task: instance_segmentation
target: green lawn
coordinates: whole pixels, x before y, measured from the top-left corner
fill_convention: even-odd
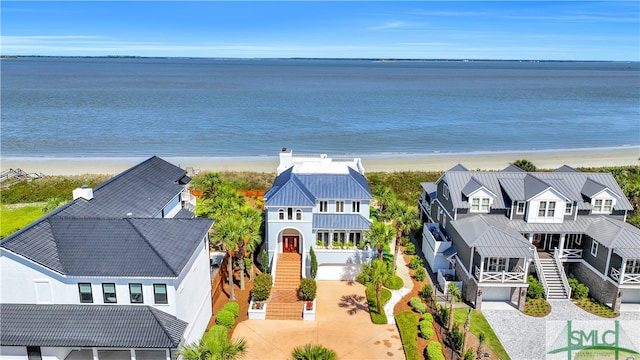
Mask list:
[[[42,210],[42,206],[32,205],[15,208],[2,205],[0,207],[0,237],[3,238],[19,230],[35,220],[46,214]]]
[[[391,297],[391,293],[388,289],[384,288],[381,289],[381,306],[382,312],[380,315],[377,311],[377,302],[376,293],[374,287],[368,286],[365,291],[369,307],[370,315],[374,324],[387,324],[387,318],[383,308],[384,304],[386,304]]]
[[[485,336],[484,344],[490,348],[496,355],[500,359],[511,359],[508,355],[494,332],[489,324],[480,311],[476,310],[472,310],[470,324],[470,332],[477,336],[482,332]],[[454,311],[454,321],[462,325],[465,323],[467,314],[467,308],[456,308]]]

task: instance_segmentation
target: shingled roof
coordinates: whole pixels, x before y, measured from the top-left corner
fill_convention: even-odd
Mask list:
[[[117,305],[56,305],[34,304],[0,304],[0,312],[2,316],[2,325],[0,329],[0,345],[7,346],[87,347],[130,348],[177,348],[187,327],[187,323],[161,311],[149,306]]]

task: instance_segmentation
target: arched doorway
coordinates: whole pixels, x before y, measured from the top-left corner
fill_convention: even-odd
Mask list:
[[[302,245],[302,239],[301,235],[299,231],[295,229],[284,229],[281,234],[281,251],[284,253],[301,253]]]

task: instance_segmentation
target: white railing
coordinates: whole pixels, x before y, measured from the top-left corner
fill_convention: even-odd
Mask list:
[[[534,251],[534,263],[536,271],[538,278],[544,289],[545,295],[548,296],[548,292],[549,290],[540,261],[537,251]]]
[[[524,272],[505,272],[507,271],[493,272],[485,271],[482,273],[482,277],[480,277],[480,270],[477,265],[475,268],[475,275],[479,282],[499,282],[503,283],[508,282],[525,282],[526,277]]]
[[[424,199],[420,198],[418,201],[419,204],[423,211],[429,216],[430,216],[431,210],[431,204]]]
[[[571,289],[569,285],[568,280],[564,271],[560,258],[560,252],[558,248],[557,247],[554,251],[554,259],[556,267],[563,284],[563,286],[567,294],[567,298],[571,299]]]
[[[564,249],[559,253],[559,257],[563,259],[582,259],[582,255],[583,251],[582,249]]]
[[[617,268],[612,267],[610,271],[610,276],[620,284],[620,285],[625,284],[640,284],[640,274],[624,274],[624,275],[621,280],[620,274],[621,274],[620,270],[616,269]]]

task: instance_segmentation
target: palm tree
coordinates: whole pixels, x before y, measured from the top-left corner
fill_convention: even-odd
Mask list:
[[[234,341],[228,339],[228,330],[222,326],[216,325],[203,335],[203,337],[196,343],[187,344],[177,352],[184,360],[233,360],[238,359],[246,354],[247,346],[246,339],[242,338]]]
[[[396,229],[394,253],[394,263],[397,263],[398,252],[400,241],[403,235],[407,235],[413,229],[417,228],[420,224],[417,212],[412,208],[401,202],[397,201],[389,202],[388,211],[383,214],[385,219],[391,222]]]
[[[263,241],[262,234],[263,217],[261,212],[255,208],[246,204],[242,206],[239,211],[242,217],[248,220],[248,224],[249,232],[248,236],[245,240],[245,249],[250,260],[250,280],[253,280],[254,276],[254,260],[255,252]]]
[[[227,254],[227,266],[230,300],[235,300],[235,296],[233,286],[233,258],[238,248],[242,236],[241,229],[243,228],[242,219],[237,216],[227,216],[215,223],[213,229],[211,236],[213,241],[222,244]]]
[[[387,264],[383,261],[379,259],[374,259],[371,263],[362,265],[362,270],[357,279],[368,286],[373,286],[376,292],[377,306],[377,310],[380,315],[382,313],[381,304],[381,292],[384,282],[388,281],[393,275]]]
[[[318,345],[306,344],[306,345],[297,347],[293,349],[292,354],[293,360],[337,360],[337,354],[333,350],[326,348],[322,345]]]
[[[214,173],[208,172],[203,176],[194,178],[191,186],[197,189],[202,190],[202,199],[213,199],[218,186],[223,182],[218,173]]]
[[[379,207],[379,213],[385,212],[385,206],[388,202],[392,200],[394,196],[392,191],[389,187],[382,185],[378,185],[373,188],[373,194],[378,203]]]
[[[527,172],[535,172],[537,169],[535,165],[530,161],[526,159],[519,159],[513,163],[513,165]]]
[[[365,236],[370,242],[371,246],[378,250],[378,259],[381,260],[383,259],[383,255],[384,247],[392,241],[394,236],[394,231],[393,227],[380,221],[374,220],[369,230],[365,232]]]

